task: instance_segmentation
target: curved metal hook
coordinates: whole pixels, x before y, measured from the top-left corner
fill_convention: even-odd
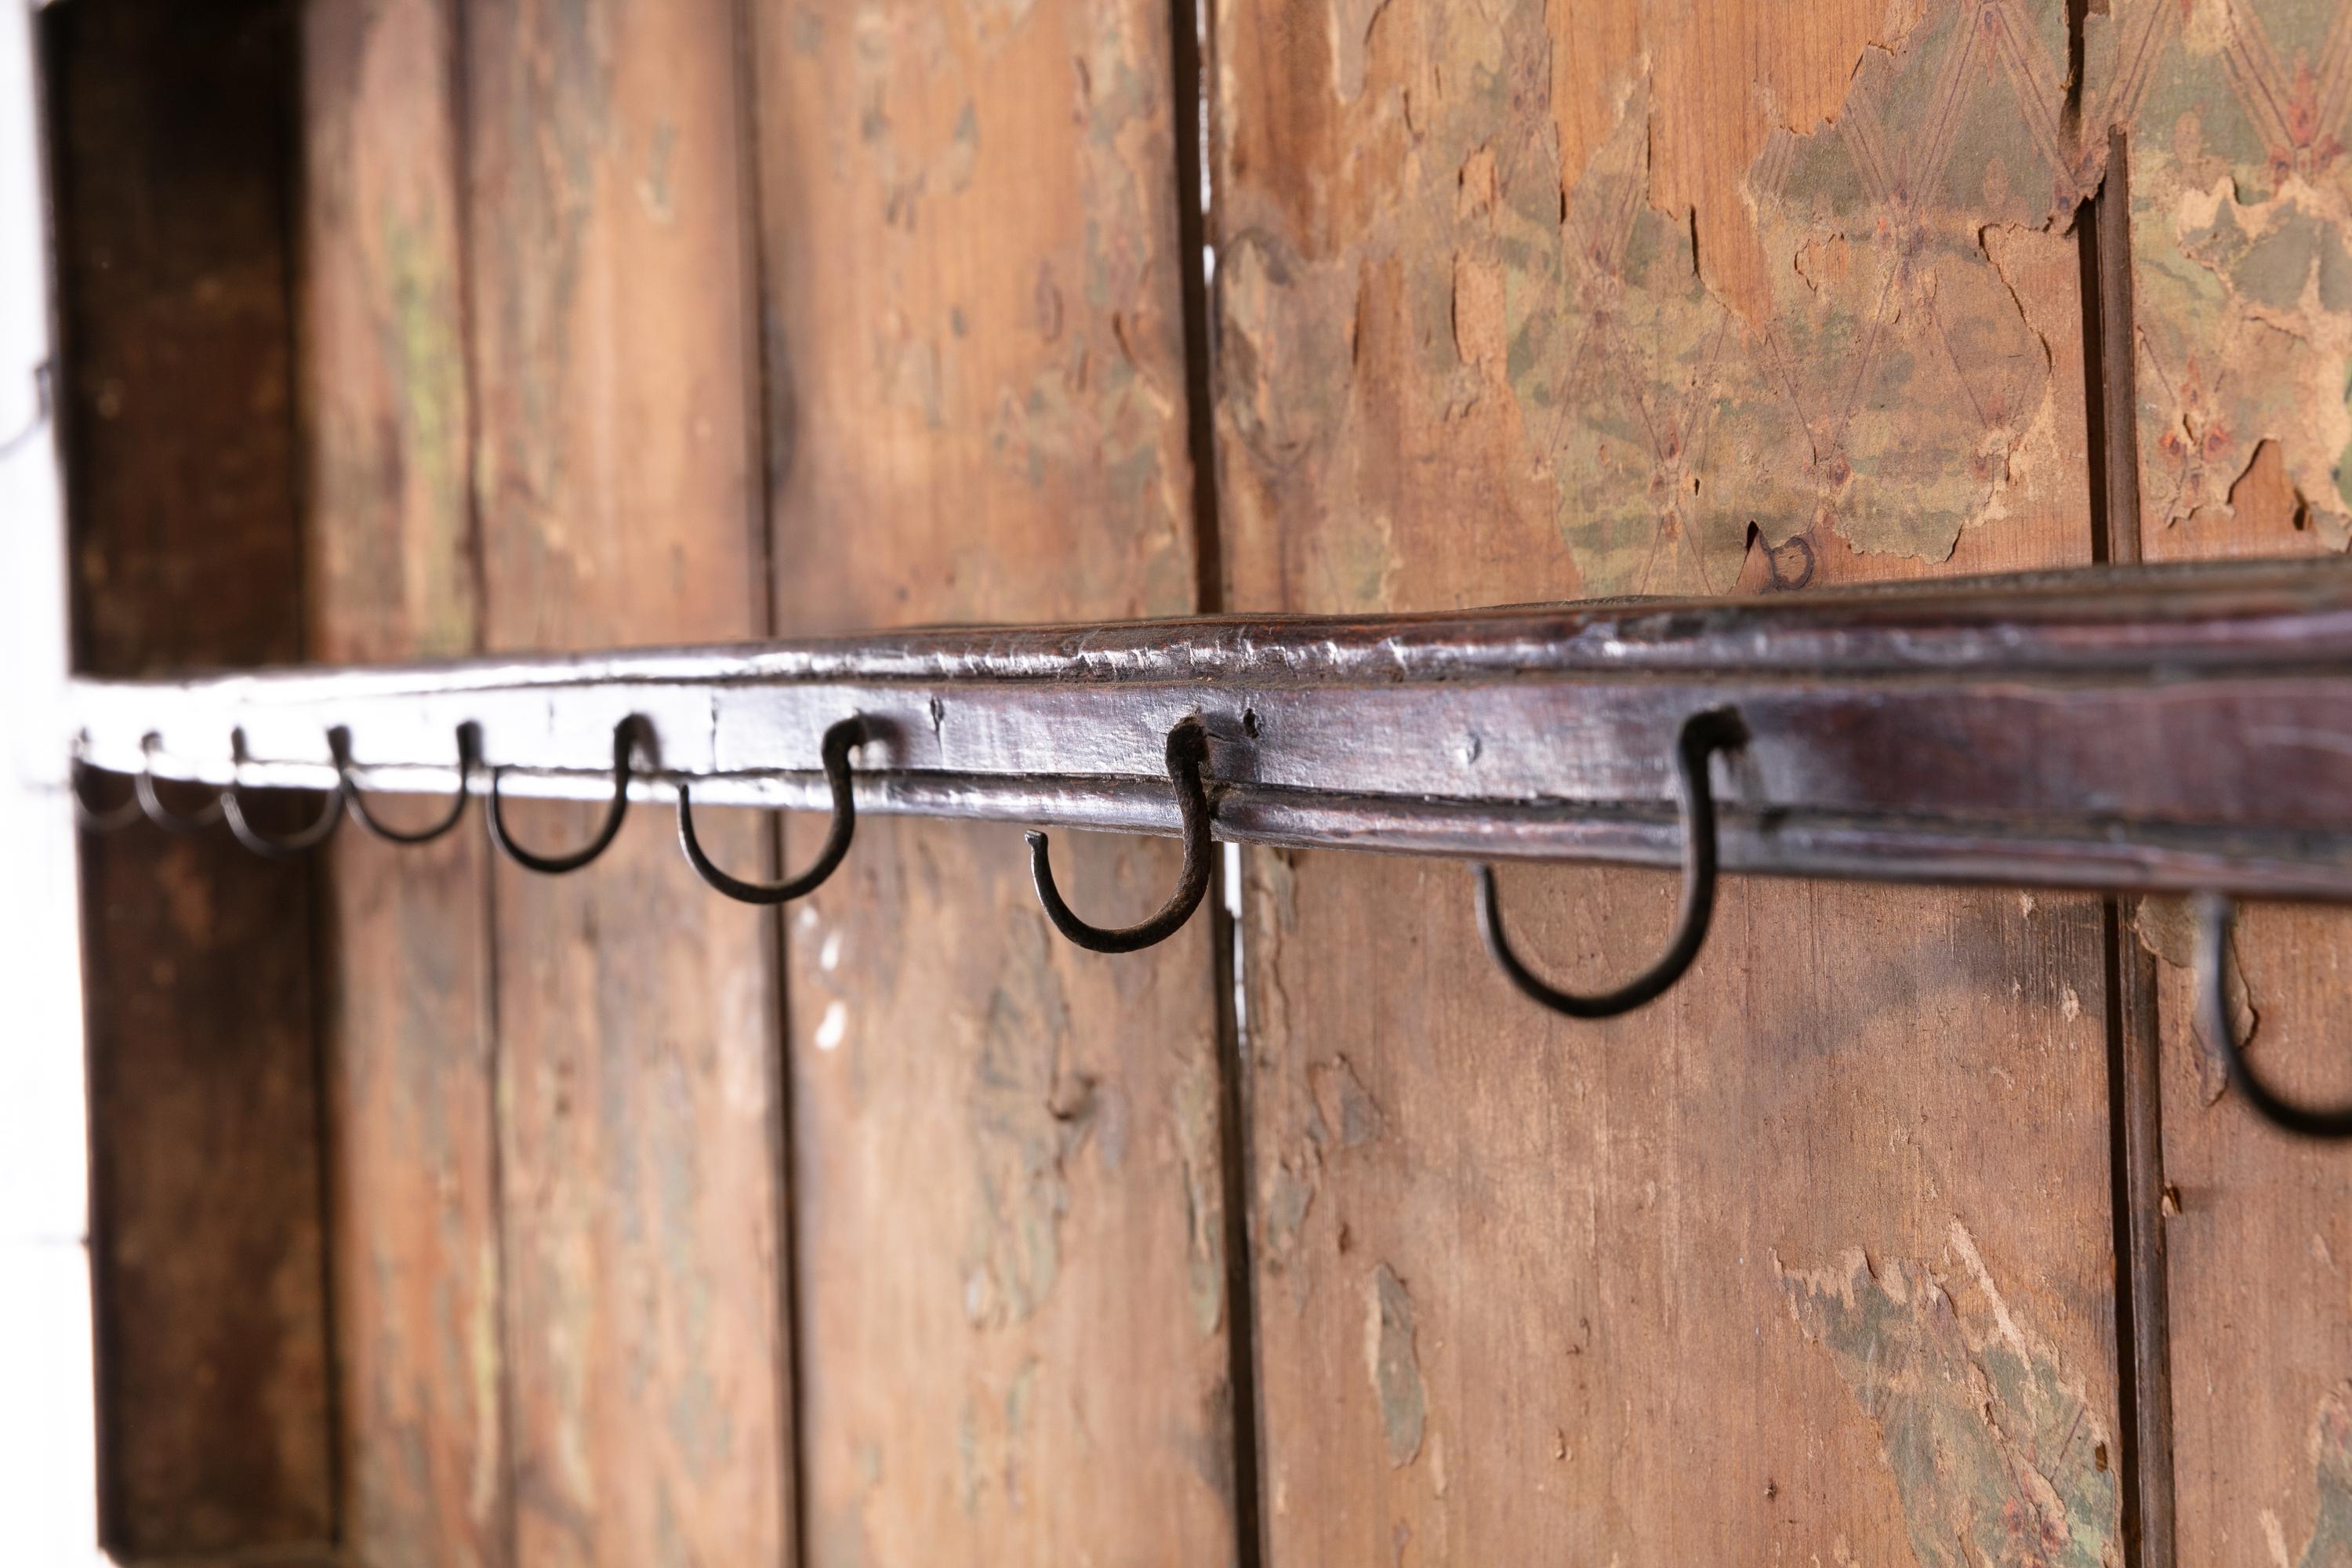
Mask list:
[[[338,774],[340,794],[350,815],[371,834],[393,843],[410,846],[422,845],[441,837],[456,826],[464,815],[470,798],[467,784],[478,755],[478,727],[469,721],[456,728],[459,784],[448,813],[437,822],[419,829],[399,829],[383,824],[373,816],[353,776],[348,730],[339,726],[328,732]]]
[[[2225,959],[2233,915],[2231,900],[2215,893],[2199,895],[2197,961],[2198,1005],[2206,1034],[2221,1049],[2231,1082],[2262,1117],[2285,1131],[2317,1140],[2341,1140],[2352,1136],[2352,1103],[2323,1108],[2302,1107],[2285,1100],[2256,1076],[2232,1030],[2227,1015]]]
[[[330,838],[341,824],[344,808],[341,790],[327,790],[319,817],[310,824],[283,837],[272,837],[253,827],[247,818],[234,778],[218,796],[223,816],[233,837],[249,851],[268,858],[286,858],[310,850]],[[233,754],[241,761],[245,755],[244,735],[240,730],[233,738]]]
[[[1581,1019],[1609,1018],[1641,1007],[1670,988],[1696,960],[1708,931],[1717,886],[1717,824],[1707,763],[1713,752],[1743,745],[1748,735],[1735,710],[1725,709],[1702,711],[1685,720],[1674,752],[1684,835],[1684,883],[1678,924],[1664,954],[1646,971],[1617,989],[1583,996],[1555,988],[1533,973],[1513,952],[1504,931],[1493,867],[1482,863],[1476,868],[1478,916],[1482,934],[1491,955],[1515,986],[1528,997],[1565,1016]]]
[[[677,820],[680,847],[688,861],[707,884],[731,899],[754,905],[778,905],[803,897],[818,889],[840,865],[850,848],[855,825],[855,807],[848,752],[871,738],[864,716],[854,716],[829,726],[822,740],[822,762],[832,796],[833,816],[827,837],[814,862],[803,874],[781,883],[767,884],[740,880],[717,867],[703,851],[693,826],[688,786],[682,781],[677,787]]]
[[[493,768],[488,793],[487,824],[493,842],[514,861],[530,870],[549,875],[565,874],[586,866],[603,853],[615,838],[627,812],[630,755],[638,721],[633,715],[619,721],[614,731],[614,795],[605,819],[594,837],[581,850],[562,856],[541,856],[520,847],[511,839],[503,822],[499,783],[504,768]]]
[[[89,805],[82,792],[82,780],[89,773],[95,771],[78,755],[72,759],[69,786],[78,824],[82,830],[95,834],[111,833],[139,819],[143,813],[133,783],[133,791],[115,806],[102,810]]]
[[[222,795],[216,795],[210,804],[185,816],[162,805],[150,767],[144,767],[133,779],[134,796],[142,813],[154,826],[178,835],[192,835],[221,820],[225,813]],[[152,732],[142,738],[142,751],[150,757],[160,745],[160,735]]]
[[[1168,770],[1175,789],[1183,828],[1184,858],[1177,889],[1160,910],[1138,924],[1111,930],[1092,926],[1073,914],[1059,894],[1049,863],[1046,834],[1033,831],[1024,836],[1031,851],[1033,879],[1040,902],[1052,923],[1071,942],[1090,951],[1113,953],[1138,951],[1166,939],[1182,926],[1201,902],[1209,884],[1212,864],[1211,812],[1200,774],[1207,757],[1207,731],[1198,718],[1186,717],[1169,732],[1165,752]]]

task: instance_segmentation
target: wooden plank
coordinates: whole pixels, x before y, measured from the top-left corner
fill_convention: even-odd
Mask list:
[[[343,1451],[343,1543],[366,1563],[481,1565],[510,1562],[496,1137],[493,1112],[487,846],[478,832],[457,832],[425,848],[397,849],[349,826],[330,852],[325,944],[338,1410]],[[463,654],[478,647],[478,565],[471,547],[469,386],[467,381],[454,10],[450,0],[320,0],[303,11],[305,138],[301,348],[312,645],[322,660],[356,663]],[[422,813],[389,805],[394,822],[421,822]]]
[[[558,880],[500,864],[493,879],[499,1123],[517,1561],[532,1563],[779,1562],[787,1554],[788,1487],[773,922],[710,896],[680,870],[666,823],[637,821],[596,866]],[[493,651],[742,637],[765,630],[756,462],[755,367],[735,8],[722,0],[654,6],[595,0],[584,5],[469,5],[465,17],[469,274],[478,431],[473,485],[485,550],[483,637]],[[584,832],[576,808],[516,810],[524,843],[563,846]],[[708,841],[725,865],[757,868],[758,824],[712,822]]]
[[[2347,98],[2342,66],[2352,47],[2352,7],[2329,4],[2231,5],[2193,37],[2169,7],[2128,3],[2091,34],[2086,107],[2121,132],[2128,148],[2132,329],[2137,348],[2139,546],[2150,562],[2335,553],[2352,535],[2336,476],[2352,436],[2332,413],[2352,358],[2339,326],[2350,311],[2331,289],[2306,290],[2311,257],[2344,242]],[[2259,1121],[2222,1084],[2195,1020],[2183,910],[2150,901],[2137,922],[2156,967],[2178,1561],[2226,1565],[2337,1562],[2352,1548],[2352,1327],[2344,1272],[2352,1180],[2341,1152],[2284,1138]],[[2256,906],[2241,914],[2233,952],[2245,993],[2232,1010],[2252,1029],[2250,1057],[2275,1083],[2313,1100],[2342,1100],[2352,1088],[2342,1060],[2352,1002],[2341,959],[2352,930],[2342,912]]]
[[[172,841],[144,827],[83,842],[103,1538],[123,1560],[324,1542],[334,1529],[308,869],[257,861],[221,834]],[[107,674],[294,659],[302,652],[290,387],[289,132],[295,73],[289,7],[271,0],[204,7],[110,0],[44,13],[62,311],[60,397],[69,488],[77,664]]]
[[[1465,875],[1405,861],[1254,852],[1248,857],[1249,1083],[1270,1555],[1276,1561],[2120,1561],[2102,913],[2093,900],[1733,882],[1698,967],[1648,1012],[1595,1026],[1553,1020],[1511,993],[1477,947]],[[2063,121],[2067,28],[2058,5],[1614,10],[1410,4],[1327,9],[1230,0],[1216,13],[1223,447],[1234,607],[1403,608],[1579,593],[1774,591],[1838,581],[2066,563],[2089,556],[2074,212],[2081,160]],[[1663,940],[1672,892],[1652,875],[1506,875],[1512,928],[1551,972],[1588,986],[1638,968]]]
[[[1235,1551],[1220,1102],[1209,921],[1140,955],[1103,959],[1063,943],[1037,910],[1018,837],[1008,829],[865,820],[845,868],[791,919],[791,1050],[808,1556],[812,1563],[1227,1562]],[[1119,0],[877,10],[765,0],[754,8],[779,626],[794,633],[916,623],[1177,614],[1197,607],[1192,474],[1188,456],[1167,9]],[[1171,845],[1058,835],[1055,864],[1075,905],[1101,920],[1134,918],[1174,881]],[[797,820],[788,837],[803,856],[814,837]]]

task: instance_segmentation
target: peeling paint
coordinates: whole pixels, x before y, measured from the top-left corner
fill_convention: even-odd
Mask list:
[[[2352,166],[2344,156],[2347,111],[2352,110],[2352,10],[2315,0],[2118,0],[2112,16],[2086,18],[2086,104],[2092,122],[2128,132],[2142,512],[2156,526],[2233,519],[2232,490],[2266,442],[2276,441],[2305,523],[2337,551],[2352,542]]]
[[[2352,1562],[2352,1382],[2341,1383],[2324,1395],[2315,1412],[2309,1440],[2317,1511],[2313,1534],[2299,1562],[2299,1568],[2340,1568]]]
[[[1769,548],[1812,528],[1833,527],[1859,549],[1943,561],[1965,529],[1999,517],[2029,447],[2052,446],[2056,421],[2051,324],[2038,330],[2000,265],[2011,235],[2063,228],[2077,200],[2073,143],[2059,134],[2066,43],[2063,13],[1996,5],[2002,32],[1977,26],[1986,7],[1928,4],[1887,47],[1865,49],[1836,122],[1802,136],[1774,131],[1746,181],[1771,308],[1752,324],[1704,281],[1692,219],[1654,205],[1649,80],[1628,82],[1616,127],[1595,147],[1568,198],[1557,272],[1529,269],[1512,291],[1512,384],[1539,443],[1533,457],[1558,479],[1559,525],[1591,593],[1730,588],[1756,528]],[[1525,254],[1542,256],[1556,219],[1528,192],[1507,200]]]
[[[1966,1227],[1955,1220],[1941,1266],[1897,1260],[1873,1266],[1858,1247],[1817,1271],[1795,1271],[1772,1259],[1795,1322],[1806,1340],[1824,1351],[1880,1435],[1883,1455],[1895,1482],[1914,1553],[1923,1568],[1972,1568],[1986,1563],[2064,1568],[2116,1568],[2121,1563],[2119,1504],[2111,1437],[2079,1380],[2066,1371],[2053,1349],[2013,1316]]]
[[[1307,1135],[1319,1146],[1344,1151],[1357,1148],[1380,1137],[1385,1128],[1381,1112],[1343,1055],[1307,1068],[1307,1083],[1315,1112]]]
[[[1225,1226],[1217,1071],[1213,1060],[1193,1061],[1175,1083],[1174,1122],[1183,1178],[1187,1241],[1186,1271],[1187,1299],[1194,1331],[1205,1341],[1223,1327],[1225,1298]]]
[[[1756,100],[1713,89],[1723,62],[1638,15],[1622,38],[1566,0],[1446,10],[1442,28],[1392,7],[1335,2],[1318,19],[1333,51],[1328,102],[1268,126],[1236,123],[1223,185],[1229,237],[1218,255],[1221,424],[1253,462],[1231,497],[1237,578],[1279,589],[1284,607],[1342,612],[1476,594],[1477,562],[1549,558],[1545,593],[1731,592],[1756,537],[1766,551],[1834,532],[1854,550],[1941,563],[1965,532],[2021,514],[2084,513],[2070,223],[2097,164],[2069,115],[2065,7],[2021,0],[1935,0],[1822,20],[1818,47],[1770,62],[1806,79],[1755,84]],[[1430,521],[1468,514],[1479,522],[1466,541]],[[1307,85],[1279,75],[1261,90],[1302,93]],[[1276,152],[1305,159],[1304,171],[1266,165]]]
[[[1425,1419],[1425,1393],[1414,1343],[1415,1321],[1412,1304],[1403,1284],[1385,1261],[1375,1268],[1368,1280],[1365,1349],[1368,1373],[1377,1403],[1389,1461],[1393,1468],[1412,1464],[1421,1449]]]
[[[2141,899],[2134,918],[2134,930],[2142,947],[2165,963],[2193,973],[2196,963],[2197,924],[2193,907],[2187,898],[2151,896]],[[2238,933],[2233,927],[2223,959],[2227,1016],[2242,1049],[2251,1049],[2258,1039],[2261,1016],[2240,963]],[[2228,1071],[2221,1043],[2209,1038],[2202,1007],[2191,1007],[2189,1023],[2196,1044],[2200,1100],[2209,1107],[2218,1101],[2228,1089]]]
[[[1061,1268],[1060,1227],[1072,1200],[1066,1163],[1087,1139],[1097,1110],[1090,1083],[1065,1080],[1058,1056],[1072,1028],[1067,1003],[1049,956],[1042,921],[1019,921],[1009,926],[998,984],[976,1025],[980,1037],[972,1047],[973,1077],[967,1101],[975,1175],[972,1225],[962,1271],[964,1313],[978,1327],[1023,1322],[1034,1314],[1057,1283]]]

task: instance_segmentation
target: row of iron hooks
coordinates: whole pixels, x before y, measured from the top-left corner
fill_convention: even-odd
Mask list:
[[[1709,767],[1714,754],[1744,747],[1748,731],[1736,710],[1725,707],[1690,714],[1680,726],[1673,756],[1683,843],[1683,889],[1677,922],[1663,954],[1642,973],[1599,994],[1570,993],[1542,979],[1517,954],[1505,931],[1493,866],[1475,865],[1477,916],[1484,942],[1503,973],[1524,995],[1559,1015],[1585,1021],[1621,1016],[1660,997],[1687,972],[1705,944],[1719,880],[1718,832]],[[234,782],[193,815],[174,812],[160,800],[151,765],[133,776],[131,797],[102,811],[87,804],[78,763],[73,800],[85,827],[110,832],[142,816],[165,830],[184,835],[221,822],[248,850],[275,858],[299,854],[327,841],[347,814],[377,837],[406,846],[431,842],[457,826],[471,796],[467,784],[480,763],[479,729],[468,722],[456,731],[460,785],[446,815],[421,829],[393,828],[372,815],[357,781],[346,730],[328,735],[338,779],[313,823],[277,837],[253,827]],[[1027,833],[1033,879],[1044,912],[1066,939],[1088,951],[1117,954],[1148,948],[1176,933],[1198,909],[1212,879],[1214,810],[1202,775],[1208,760],[1208,731],[1196,715],[1173,725],[1166,739],[1165,762],[1179,809],[1184,853],[1176,888],[1160,910],[1122,929],[1094,926],[1072,911],[1056,887],[1045,832]],[[829,727],[820,751],[833,805],[829,834],[813,863],[799,875],[773,884],[746,880],[719,868],[705,852],[694,827],[689,785],[677,785],[677,833],[682,854],[701,879],[730,899],[754,905],[780,905],[812,894],[840,867],[852,845],[856,813],[849,753],[874,737],[866,718],[856,714]],[[2325,1140],[2352,1139],[2352,1104],[2318,1108],[2297,1105],[2276,1092],[2250,1065],[2225,1016],[2223,963],[2232,916],[2228,900],[2210,893],[2200,900],[2199,981],[2205,1028],[2223,1051],[2231,1079],[2258,1114],[2288,1131]],[[530,870],[552,876],[579,870],[613,844],[626,816],[633,758],[643,721],[631,715],[614,728],[613,795],[601,826],[584,847],[564,854],[542,854],[516,843],[504,822],[499,768],[491,768],[485,813],[488,837],[505,855]],[[235,756],[246,756],[242,731],[232,737]],[[142,743],[151,759],[160,739],[151,733]]]

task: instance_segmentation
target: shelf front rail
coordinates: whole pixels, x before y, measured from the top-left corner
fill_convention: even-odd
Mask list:
[[[870,737],[856,755],[856,810],[1158,834],[1179,830],[1163,752],[1172,726],[1196,715],[1209,736],[1206,778],[1219,838],[1454,856],[1675,864],[1680,853],[1672,754],[1684,721],[1708,709],[1737,711],[1747,741],[1714,763],[1726,871],[1878,879],[2352,899],[2352,569],[2334,562],[2053,575],[1738,601],[1640,601],[1370,619],[1233,617],[1066,627],[927,630],[748,646],[492,658],[395,668],[278,669],[207,678],[74,682],[57,750],[100,770],[212,784],[329,789],[337,782],[329,731],[340,729],[368,792],[446,794],[459,784],[457,728],[478,726],[478,793],[498,767],[507,795],[597,799],[610,795],[614,724],[641,721],[635,798],[670,801],[682,780],[702,805],[825,809],[820,744],[830,725],[862,714]]]

